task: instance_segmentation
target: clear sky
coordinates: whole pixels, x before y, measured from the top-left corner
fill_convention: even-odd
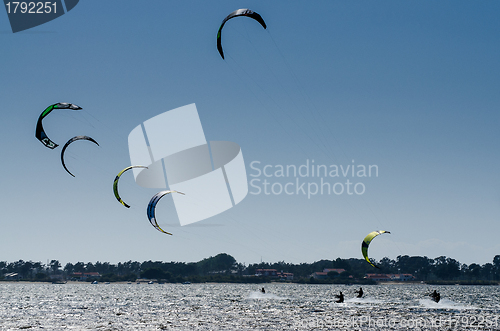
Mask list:
[[[195,261],[224,252],[247,264],[263,261],[300,263],[327,259],[361,257],[360,244],[365,235],[374,230],[389,230],[391,234],[378,237],[370,246],[370,255],[378,260],[385,256],[394,259],[399,255],[448,256],[465,263],[488,263],[499,253],[500,169],[500,26],[498,1],[161,1],[114,1],[84,0],[66,14],[44,25],[13,34],[5,11],[0,10],[0,98],[1,102],[0,189],[0,261],[20,260],[74,262],[122,262],[130,260]],[[111,185],[116,174],[130,164],[127,139],[131,129],[159,113],[196,102],[207,140],[233,141],[241,145],[250,184],[248,196],[236,207],[204,221],[181,228],[170,196],[163,199],[156,210],[159,224],[174,236],[167,236],[152,228],[146,216],[146,205],[157,190],[138,187],[129,171],[120,180],[120,193],[133,208],[126,209],[115,200]],[[34,136],[37,117],[48,105],[66,101],[83,107],[83,112],[55,111],[43,121],[48,136],[61,145],[55,150],[46,149]],[[313,165],[338,166],[340,176],[276,177],[279,166]],[[267,23],[267,31],[250,18],[235,18],[226,24],[221,38],[227,60],[223,61],[216,50],[216,34],[223,17],[238,8],[249,8],[259,13]],[[66,163],[76,177],[68,175],[60,164],[60,148],[71,136],[89,135],[101,145],[78,141],[67,150]],[[342,192],[307,195],[307,186],[321,185],[321,179]],[[357,176],[362,166],[374,165],[371,177]],[[340,169],[354,166],[357,172],[344,175]],[[274,194],[279,192],[289,182],[288,193]],[[264,180],[270,183],[265,194]],[[298,188],[304,182],[305,194]],[[358,193],[352,193],[357,182]]]

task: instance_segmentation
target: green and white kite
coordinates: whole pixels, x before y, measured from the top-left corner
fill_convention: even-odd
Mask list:
[[[38,119],[36,128],[35,137],[43,143],[47,147],[51,149],[55,149],[58,145],[49,139],[44,130],[42,125],[42,121],[52,110],[57,109],[81,110],[82,108],[76,105],[69,103],[58,103],[51,105],[44,110],[40,115]]]

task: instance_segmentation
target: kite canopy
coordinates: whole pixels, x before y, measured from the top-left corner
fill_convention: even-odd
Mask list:
[[[118,173],[114,180],[113,187],[114,194],[117,200],[124,206],[128,208],[130,208],[130,206],[123,201],[119,195],[118,190],[118,182],[121,175],[128,170],[132,169],[133,168],[147,168],[145,169],[149,168],[145,166],[136,165],[138,166],[131,166],[127,167]]]
[[[147,208],[147,212],[148,218],[150,222],[157,230],[166,234],[172,235],[173,234],[167,232],[162,229],[161,228],[158,224],[155,217],[155,211],[156,205],[161,198],[167,194],[172,193],[178,193],[184,195],[184,193],[176,191],[172,191],[168,190],[166,191],[162,191],[154,195],[151,199],[149,203]]]
[[[64,109],[77,110],[81,110],[82,108],[76,105],[69,103],[58,103],[50,106],[45,109],[40,115],[38,119],[36,128],[35,137],[43,143],[47,148],[54,149],[59,145],[49,139],[44,130],[42,124],[42,120],[54,109]]]
[[[374,231],[368,234],[364,239],[361,246],[361,249],[363,256],[367,262],[371,265],[376,268],[380,268],[379,267],[372,263],[368,257],[368,247],[372,240],[377,236],[384,233],[391,233],[388,231],[381,230],[379,231]]]
[[[222,58],[224,59],[224,55],[221,43],[221,32],[223,27],[228,20],[235,17],[244,16],[249,17],[259,22],[264,29],[266,29],[266,24],[262,18],[259,14],[249,9],[239,9],[235,11],[234,11],[227,16],[222,22],[217,34],[217,48]]]
[[[66,149],[69,145],[75,141],[80,140],[88,140],[98,145],[99,147],[99,145],[93,138],[86,136],[76,136],[67,141],[61,152],[61,161],[64,168],[68,173],[74,177],[75,177],[67,168],[64,161],[64,154]]]

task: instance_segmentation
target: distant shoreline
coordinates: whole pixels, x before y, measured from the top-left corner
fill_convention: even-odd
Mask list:
[[[485,283],[465,281],[445,282],[432,282],[410,281],[401,282],[389,281],[384,282],[378,282],[375,284],[362,284],[363,286],[386,285],[414,285],[437,286],[459,286],[457,285],[466,286],[500,286],[500,282],[491,282]],[[198,283],[191,283],[187,285],[206,284],[234,284],[261,285],[265,284],[270,285],[274,285],[278,284],[283,285],[289,285],[293,284],[302,285],[333,285],[354,286],[360,284],[346,284],[338,283],[334,284],[328,283],[313,283],[315,284],[307,283],[286,282],[254,283],[244,283],[222,282],[202,282]],[[65,281],[60,283],[56,283],[48,281],[30,281],[14,280],[10,281],[4,280],[0,280],[0,284],[49,284],[53,285],[78,284],[94,285],[90,282],[86,281]],[[148,282],[142,281],[137,282],[117,281],[115,282],[98,282],[98,285],[121,284],[130,285],[134,284],[139,285],[161,285],[170,284],[185,285],[187,284],[177,283],[163,283],[153,282],[153,284],[148,284]]]

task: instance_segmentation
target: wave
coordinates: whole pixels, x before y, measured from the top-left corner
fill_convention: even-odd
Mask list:
[[[470,305],[464,305],[460,303],[457,303],[451,300],[447,299],[442,299],[438,302],[437,303],[434,301],[430,299],[420,299],[419,301],[420,305],[424,306],[425,308],[438,309],[456,309],[461,310],[470,309],[474,309],[478,308]]]
[[[264,300],[277,300],[286,299],[286,298],[278,296],[274,294],[270,293],[263,293],[260,291],[251,291],[247,297],[245,299]]]
[[[367,297],[369,298],[352,298],[345,300],[346,303],[350,303],[369,304],[382,304],[386,302],[382,300],[373,299],[375,298],[371,298]]]

